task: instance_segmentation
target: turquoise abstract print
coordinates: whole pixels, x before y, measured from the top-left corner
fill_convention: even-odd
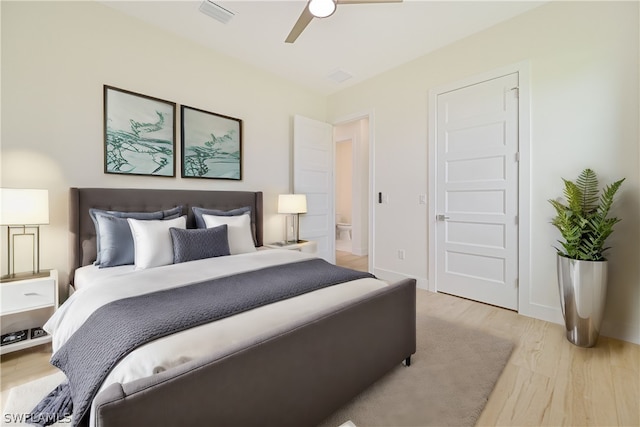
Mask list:
[[[242,171],[241,164],[241,120],[204,111],[189,107],[181,106],[182,128],[182,177],[229,179],[234,180],[240,180]]]
[[[165,176],[171,177],[175,176],[175,104],[154,98],[106,86],[105,87],[105,173]]]

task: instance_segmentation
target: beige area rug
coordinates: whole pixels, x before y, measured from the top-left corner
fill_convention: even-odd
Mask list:
[[[435,318],[418,314],[417,323],[417,352],[413,355],[410,367],[398,366],[322,423],[322,427],[335,427],[343,425],[360,427],[379,426],[391,427],[410,426],[473,426],[480,415],[495,384],[507,362],[513,348],[512,342],[476,330]],[[45,395],[61,382],[63,375],[59,373],[11,389],[3,412],[2,425],[12,426],[23,425],[20,421]],[[62,422],[54,425],[64,426],[69,424]]]
[[[358,427],[384,426],[389,427],[412,426],[473,426],[482,412],[490,394],[513,350],[513,342],[483,332],[439,319],[418,314],[417,323],[417,352],[413,355],[410,367],[398,366],[322,423],[320,427],[336,427],[349,420]]]

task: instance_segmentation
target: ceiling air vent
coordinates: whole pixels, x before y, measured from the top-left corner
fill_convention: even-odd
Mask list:
[[[337,69],[330,73],[327,77],[332,80],[338,83],[341,83],[353,77],[350,73],[341,69]]]
[[[235,15],[235,13],[209,0],[205,0],[200,4],[199,10],[203,13],[211,17],[224,24],[227,24]]]

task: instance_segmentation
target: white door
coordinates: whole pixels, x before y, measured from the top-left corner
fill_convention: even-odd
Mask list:
[[[295,115],[294,120],[294,148],[293,152],[294,188],[294,194],[306,194],[308,213],[300,215],[300,238],[304,240],[311,240],[317,243],[318,256],[330,262],[335,263],[335,228],[334,205],[334,157],[332,133],[333,129],[330,124]]]
[[[436,102],[436,178],[436,290],[511,309],[518,309],[518,72],[483,82],[438,95]]]

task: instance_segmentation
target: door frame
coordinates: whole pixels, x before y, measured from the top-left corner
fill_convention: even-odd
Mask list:
[[[369,149],[368,187],[368,228],[368,250],[368,271],[373,273],[375,262],[374,256],[375,238],[375,208],[375,201],[373,196],[374,192],[375,139],[374,130],[374,110],[369,110],[363,112],[342,116],[331,121],[330,122],[334,128],[337,126],[343,125],[364,119],[368,119],[368,141]],[[334,156],[335,154],[335,146],[337,142],[334,137]],[[333,172],[335,176],[335,158],[334,160]],[[335,202],[333,215],[335,216]]]
[[[518,89],[519,105],[518,128],[519,147],[518,192],[518,308],[519,313],[528,312],[531,306],[530,297],[530,142],[530,61],[521,62],[478,74],[453,82],[447,83],[433,88],[428,91],[428,199],[429,206],[428,213],[428,289],[433,292],[437,292],[436,273],[437,268],[435,255],[437,250],[436,233],[436,223],[437,205],[436,201],[437,175],[436,143],[437,139],[437,97],[441,94],[518,72]]]

